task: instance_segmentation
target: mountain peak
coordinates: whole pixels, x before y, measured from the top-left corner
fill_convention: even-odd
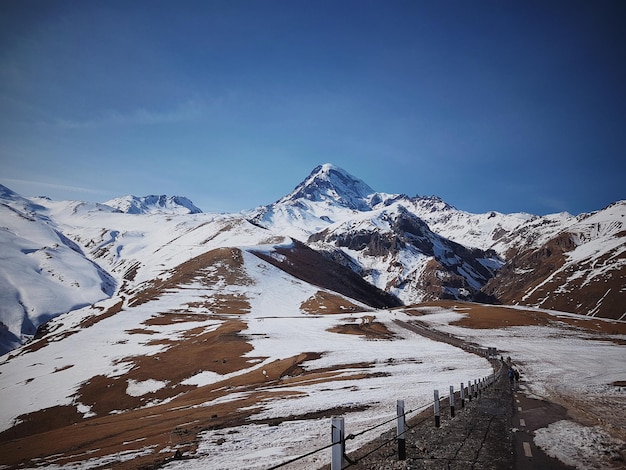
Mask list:
[[[180,196],[152,195],[141,197],[130,195],[114,199],[106,202],[105,204],[126,213],[133,214],[149,214],[153,213],[172,214],[191,214],[202,213],[202,210],[195,206],[188,198]]]
[[[369,210],[370,207],[367,201],[368,197],[376,192],[361,180],[351,175],[343,169],[331,164],[327,163],[315,168],[307,178],[294,189],[291,193],[280,200],[279,202],[295,201],[299,199],[305,199],[311,201],[322,202],[326,201],[341,205],[356,210]]]

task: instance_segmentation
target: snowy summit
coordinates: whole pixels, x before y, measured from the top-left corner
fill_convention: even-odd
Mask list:
[[[326,163],[315,168],[309,176],[288,195],[279,200],[278,204],[297,201],[299,198],[317,202],[324,202],[328,204],[339,205],[350,209],[363,211],[371,209],[368,200],[375,191],[364,182],[336,166]]]
[[[153,195],[142,197],[128,195],[123,197],[110,200],[104,203],[124,213],[135,214],[193,214],[202,213],[202,210],[195,206],[188,198],[179,196]]]

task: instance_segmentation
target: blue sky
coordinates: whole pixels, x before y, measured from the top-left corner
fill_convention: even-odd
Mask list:
[[[273,202],[288,193],[320,163],[335,163],[380,192],[439,196],[459,209],[475,212],[577,213],[597,210],[626,195],[626,1],[610,1],[306,1],[296,0],[110,1],[0,0],[0,182],[21,194],[102,202],[121,195],[185,195],[204,211],[233,212]]]

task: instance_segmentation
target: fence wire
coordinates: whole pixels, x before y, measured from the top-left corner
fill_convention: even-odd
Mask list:
[[[311,456],[319,452],[330,448],[336,445],[344,446],[348,440],[352,440],[385,425],[397,420],[401,416],[406,419],[410,414],[424,412],[434,405],[434,399],[430,404],[418,409],[410,410],[401,415],[394,415],[394,417],[372,426],[355,434],[350,434],[344,437],[342,441],[331,443],[302,455],[268,468],[265,470],[275,470]],[[365,454],[353,460],[344,455],[344,457],[348,462],[347,468],[358,463],[362,460],[389,444],[398,440],[401,435],[397,435],[388,439]],[[487,386],[493,385],[502,372],[503,368],[501,364],[499,369],[489,376],[490,380],[487,382]],[[411,426],[405,425],[405,429],[402,435],[417,427],[426,421],[433,418],[429,416],[425,417]],[[450,396],[441,396],[439,401],[445,401]],[[468,395],[470,388],[470,384],[468,384]]]

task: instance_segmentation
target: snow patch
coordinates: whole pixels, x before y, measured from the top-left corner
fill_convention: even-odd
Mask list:
[[[169,382],[165,381],[161,381],[150,379],[143,381],[136,381],[129,378],[126,393],[131,396],[136,397],[142,396],[148,393],[152,393],[157,391],[166,386]]]
[[[624,443],[613,438],[599,427],[587,427],[571,421],[563,420],[536,431],[534,439],[536,445],[542,448],[550,456],[559,460],[565,464],[580,470],[595,469],[599,470],[606,469],[623,468],[623,455],[626,450]]]

